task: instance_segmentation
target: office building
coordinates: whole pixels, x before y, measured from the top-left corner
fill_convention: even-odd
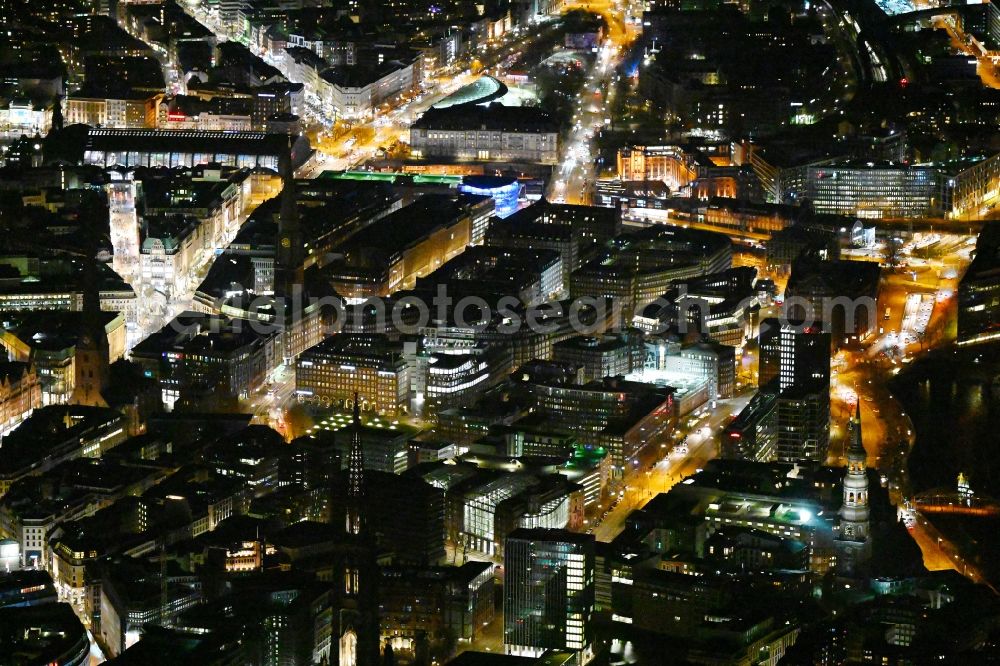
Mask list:
[[[761,321],[759,340],[759,357],[758,386],[763,388],[778,380],[778,389],[783,390],[793,385],[802,385],[817,382],[829,387],[830,383],[830,334],[821,330],[821,324],[807,327],[790,322],[783,322],[775,317]]]
[[[409,411],[410,393],[410,369],[404,357],[402,344],[392,343],[383,335],[353,335],[343,334],[327,338],[319,344],[304,351],[296,360],[296,395],[301,402],[348,408],[353,407],[354,395],[360,400],[362,411],[372,411],[392,418]]]
[[[754,395],[733,421],[726,425],[721,436],[721,457],[730,459],[747,460],[758,462],[767,462],[775,459],[777,438],[776,423],[776,410],[778,402],[778,394],[762,389]]]
[[[98,127],[121,129],[133,129],[151,127],[149,109],[154,101],[150,92],[133,91],[128,94],[110,94],[98,95],[96,91],[82,89],[68,95],[63,102],[64,107],[63,114],[67,125],[78,123]]]
[[[472,241],[472,223],[482,205],[492,208],[491,198],[460,194],[456,195],[427,194],[412,204],[380,219],[360,230],[336,250],[344,256],[327,266],[332,284],[338,293],[349,299],[387,296],[397,291],[415,287],[416,280],[463,252]]]
[[[808,327],[771,318],[761,323],[758,380],[761,391],[757,408],[747,413],[748,421],[747,426],[760,428],[765,436],[761,441],[748,447],[740,443],[741,455],[750,455],[754,460],[764,456],[769,445],[769,419],[773,419],[775,436],[773,453],[776,459],[784,461],[825,460],[829,439],[830,407],[830,334],[820,330],[820,326]],[[777,396],[772,415],[768,415],[768,406],[772,400],[763,393],[770,393]],[[740,430],[741,437],[750,433]]]
[[[865,162],[867,163],[847,163],[825,166],[808,167],[806,195],[812,203],[814,210],[819,213],[843,215],[860,218],[904,218],[940,216],[944,212],[945,194],[941,177],[936,169],[902,164]]]
[[[674,281],[687,279],[724,271],[731,267],[733,250],[730,238],[710,232],[661,225],[624,233],[618,236],[610,246],[573,273],[570,279],[570,292],[573,297],[615,298],[624,316],[629,317],[670,290]]]
[[[834,348],[863,343],[877,331],[877,302],[881,281],[880,264],[870,261],[823,261],[813,257],[803,256],[793,263],[791,275],[786,285],[785,298],[788,319],[815,326],[822,322],[826,325]]]
[[[126,439],[125,419],[118,411],[104,407],[90,407],[78,405],[51,405],[37,409],[3,440],[4,456],[0,457],[0,498],[8,491],[13,483],[22,478],[42,474],[60,463],[82,457],[97,458]]]
[[[776,409],[776,424],[777,436],[775,448],[775,457],[778,461],[787,462],[813,461],[820,462],[826,460],[829,444],[830,412],[830,393],[828,383],[817,382],[804,384],[794,384],[781,391],[778,397]]]
[[[446,516],[446,529],[449,536],[463,548],[492,556],[503,552],[508,534],[520,527],[531,527],[561,529],[568,528],[572,517],[584,509],[584,489],[561,474],[525,471],[466,468],[467,476],[448,489]]]
[[[1000,224],[986,222],[977,241],[974,259],[958,285],[958,339],[960,343],[1000,338]]]
[[[146,375],[159,381],[164,405],[171,410],[180,399],[193,399],[207,392],[222,401],[245,399],[262,386],[266,378],[280,363],[277,330],[266,324],[188,311],[181,314],[161,329],[134,347],[131,352],[132,360],[142,368]]]
[[[661,297],[635,314],[632,324],[645,331],[659,333],[669,329],[674,330],[680,335],[698,334],[722,344],[742,349],[748,339],[752,337],[756,329],[759,304],[754,285],[756,269],[749,267],[739,267],[711,274],[675,280]]]
[[[448,640],[449,635],[458,640],[474,640],[482,634],[484,627],[494,619],[494,564],[486,562],[468,562],[458,567],[431,566],[423,567],[394,565],[381,567],[379,585],[381,639],[391,644],[395,650],[413,650],[422,632],[431,644]]]
[[[31,414],[33,410],[42,405],[41,387],[38,376],[34,367],[27,363],[15,361],[0,363],[0,435],[5,435],[18,425]]]
[[[504,248],[489,246],[472,246],[430,274],[417,280],[416,287],[431,291],[445,287],[450,297],[457,300],[465,296],[513,296],[526,305],[533,305],[556,299],[564,293],[562,257],[557,251],[544,249]]]
[[[593,536],[573,533],[563,530],[517,529],[508,536],[504,553],[505,578],[504,593],[504,649],[507,654],[536,657],[550,649],[587,653],[591,649],[594,638],[591,623],[594,610],[595,575],[595,540]]]
[[[645,348],[637,332],[626,332],[599,336],[576,336],[553,344],[553,361],[583,368],[583,381],[601,380],[607,377],[624,376],[643,366],[645,359]]]
[[[338,119],[351,120],[371,118],[381,105],[393,103],[401,96],[411,92],[419,85],[421,66],[418,58],[404,62],[400,60],[385,60],[374,66],[356,65],[339,66],[323,71],[319,78],[328,85],[319,87],[321,94],[329,94],[328,100]]]
[[[659,452],[660,444],[665,443],[671,434],[679,410],[673,388],[629,381],[611,377],[585,383],[578,383],[578,369],[550,363],[533,362],[519,368],[512,377],[512,384],[534,398],[537,410],[550,426],[576,434],[585,443],[604,447],[609,453],[613,467],[613,478],[620,480],[643,469]]]

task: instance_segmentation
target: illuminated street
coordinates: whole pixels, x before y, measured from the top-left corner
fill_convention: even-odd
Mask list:
[[[555,202],[563,201],[573,204],[590,204],[596,177],[594,142],[594,134],[610,122],[609,111],[613,104],[614,79],[618,65],[639,33],[639,27],[629,19],[639,13],[634,3],[623,0],[601,0],[600,2],[582,3],[578,2],[568,3],[564,10],[582,9],[599,14],[608,24],[608,35],[598,52],[596,60],[587,75],[583,91],[577,96],[573,124],[562,147],[563,158],[554,179],[549,186],[548,197]]]
[[[0,486],[0,663],[107,666],[608,666],[1000,663],[1000,26],[1000,1],[946,5],[933,0],[792,0],[780,3],[612,0],[60,0],[3,0],[0,12]]]

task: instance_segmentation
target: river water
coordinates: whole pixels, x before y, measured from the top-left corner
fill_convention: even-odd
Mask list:
[[[905,368],[891,383],[892,391],[902,402],[914,425],[916,441],[908,462],[910,480],[914,493],[937,487],[955,490],[959,471],[968,475],[973,490],[994,497],[1000,496],[1000,344],[938,350],[924,357]]]

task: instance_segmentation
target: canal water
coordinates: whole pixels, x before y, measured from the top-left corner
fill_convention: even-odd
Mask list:
[[[905,367],[890,383],[892,391],[902,402],[914,425],[916,441],[908,462],[910,482],[914,493],[936,488],[955,489],[960,471],[969,477],[973,491],[993,497],[1000,497],[1000,343],[938,350]]]

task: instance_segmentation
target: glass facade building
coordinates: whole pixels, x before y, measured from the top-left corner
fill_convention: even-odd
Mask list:
[[[465,178],[458,188],[460,192],[473,195],[488,196],[494,200],[495,206],[495,215],[500,218],[505,218],[517,211],[522,187],[521,183],[514,178],[483,176],[470,176]]]
[[[519,529],[512,532],[506,540],[504,559],[506,578],[504,597],[504,641],[506,654],[537,657],[547,649],[586,651],[592,643],[591,622],[594,606],[595,574],[595,541],[594,536],[553,529]]]
[[[890,218],[928,217],[940,215],[945,205],[942,179],[936,169],[885,163],[865,163],[809,167],[807,177],[807,196],[817,213],[842,215],[873,219]]]

